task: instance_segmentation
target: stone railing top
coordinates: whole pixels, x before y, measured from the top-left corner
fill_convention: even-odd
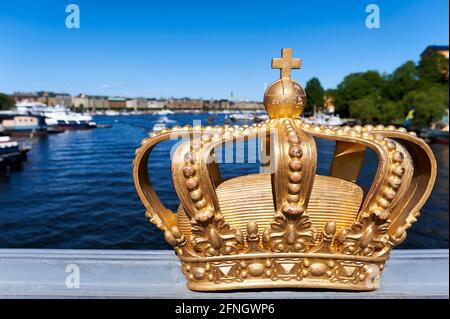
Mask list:
[[[449,298],[449,250],[399,250],[393,251],[382,276],[381,288],[372,292],[314,291],[290,290],[248,291],[209,293],[193,292],[187,289],[185,279],[181,272],[179,262],[173,251],[99,250],[62,250],[30,249],[0,249],[0,298],[215,298],[340,298]]]

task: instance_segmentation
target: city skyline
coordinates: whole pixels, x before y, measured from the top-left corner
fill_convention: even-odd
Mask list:
[[[118,3],[74,1],[80,7],[80,29],[67,29],[65,25],[67,2],[37,1],[20,1],[0,6],[0,33],[4,50],[0,50],[0,90],[6,93],[40,91],[66,92],[72,95],[80,94],[133,97],[227,99],[232,91],[236,99],[261,100],[266,85],[278,77],[279,71],[270,69],[271,58],[279,56],[281,47],[292,47],[294,56],[303,59],[302,69],[293,72],[293,77],[303,85],[312,77],[318,77],[325,88],[333,88],[349,73],[373,69],[383,72],[390,72],[408,60],[418,61],[420,54],[429,45],[448,44],[448,1],[437,1],[431,7],[425,0],[396,2],[374,1],[380,8],[381,29],[368,29],[365,24],[367,3],[360,1],[353,3],[322,1],[318,3],[290,3],[287,8],[275,6],[270,1],[256,4],[199,2],[189,3],[152,4],[135,2],[132,6]]]

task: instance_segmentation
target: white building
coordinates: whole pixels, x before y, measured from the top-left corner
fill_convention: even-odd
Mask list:
[[[127,99],[126,102],[126,108],[129,109],[137,110],[140,109],[140,110],[148,108],[147,107],[147,99],[143,98],[134,98],[130,99]]]
[[[165,101],[164,100],[160,100],[156,99],[152,98],[154,99],[147,99],[147,108],[150,109],[163,109],[165,105]]]

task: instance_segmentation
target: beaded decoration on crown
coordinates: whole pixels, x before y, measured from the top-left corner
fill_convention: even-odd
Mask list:
[[[429,146],[412,132],[392,126],[322,126],[309,124],[299,118],[307,101],[303,87],[291,79],[291,69],[299,69],[302,61],[292,58],[292,49],[282,49],[282,58],[272,59],[272,68],[281,68],[281,77],[268,87],[264,95],[264,104],[271,119],[263,123],[239,126],[176,127],[151,133],[137,150],[133,166],[133,175],[137,192],[146,209],[146,215],[164,234],[166,240],[175,250],[179,258],[190,289],[198,291],[210,291],[265,288],[321,288],[353,290],[375,290],[379,285],[379,280],[391,249],[405,239],[407,229],[414,223],[434,184],[436,172],[435,158]],[[214,156],[217,147],[258,138],[262,145],[270,144],[268,155],[273,171],[253,174],[223,180]],[[185,139],[173,153],[171,170],[174,186],[180,201],[179,210],[175,213],[164,207],[151,185],[148,172],[148,156],[156,144],[176,137]],[[316,139],[326,139],[336,143],[328,176],[316,175],[317,158]],[[365,190],[357,183],[367,148],[378,156],[378,167],[371,186]]]

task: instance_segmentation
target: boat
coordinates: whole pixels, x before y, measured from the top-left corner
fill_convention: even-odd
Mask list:
[[[61,105],[57,105],[54,107],[49,107],[44,104],[38,103],[25,103],[16,104],[17,111],[22,114],[28,114],[34,116],[41,116],[45,118],[45,124],[51,133],[64,131],[65,130],[92,129],[96,127],[96,124],[93,120],[92,116],[86,113],[84,114],[73,112]]]
[[[9,136],[0,136],[0,166],[7,166],[19,163],[25,160],[28,152],[31,148],[31,143],[28,141],[20,141],[14,140]]]
[[[167,127],[167,124],[173,124],[177,122],[174,120],[169,119],[167,116],[161,116],[156,122],[151,130],[156,131],[163,129]]]
[[[167,109],[164,109],[154,112],[155,115],[170,115],[175,113],[174,111]]]
[[[255,119],[255,115],[252,113],[234,113],[229,115],[228,114],[228,119],[233,122],[243,122],[254,121]]]
[[[256,114],[254,117],[255,122],[262,122],[270,118],[269,117],[267,114]]]
[[[426,127],[422,127],[414,130],[418,136],[424,140],[428,143],[449,144],[449,131],[445,131],[447,130]]]
[[[120,115],[120,113],[116,111],[112,110],[108,110],[104,112],[104,115],[109,116],[116,116]]]
[[[52,126],[50,127],[48,127],[47,130],[48,134],[53,134],[64,133],[65,131],[65,129]]]
[[[446,114],[442,119],[437,122],[433,123],[430,128],[424,128],[420,131],[419,135],[427,141],[427,142],[432,143],[445,144],[449,144],[449,109]]]
[[[432,129],[429,135],[431,142],[442,144],[449,144],[449,135],[448,126],[447,129],[448,130]]]
[[[97,128],[111,128],[112,126],[112,124],[97,124]]]
[[[315,113],[313,117],[309,118],[306,118],[305,121],[310,124],[320,125],[333,126],[337,126],[342,125],[346,122],[339,117],[339,115],[320,113],[319,111],[319,113]]]
[[[47,125],[45,121],[45,117],[43,115],[26,113],[15,111],[0,111],[0,124],[3,126],[4,134],[16,137],[24,137],[43,136],[47,135]]]
[[[70,130],[89,129],[94,128],[98,125],[92,120],[92,116],[85,114],[81,114],[69,111],[65,109],[57,109],[59,108],[52,109],[50,108],[43,112],[46,118],[46,122],[49,128],[53,128],[61,130]]]

